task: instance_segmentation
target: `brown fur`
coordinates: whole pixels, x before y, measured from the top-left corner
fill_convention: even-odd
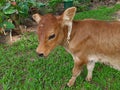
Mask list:
[[[71,78],[69,82],[68,81],[68,86],[72,86],[74,83],[77,77],[80,73],[83,65],[87,65],[88,73],[86,80],[90,81],[92,78],[92,73],[94,66],[95,62],[101,62],[109,65],[119,70],[120,70],[120,26],[120,22],[118,21],[113,21],[113,22],[94,20],[90,19],[78,21],[72,21],[76,10],[73,6],[73,8],[68,9],[60,16],[56,16],[58,17],[49,14],[44,16],[40,16],[40,17],[37,15],[39,17],[40,21],[38,25],[38,35],[40,43],[39,44],[36,51],[37,51],[38,55],[39,53],[43,53],[45,57],[46,56],[49,54],[52,49],[59,45],[63,46],[73,57],[74,61],[73,73]],[[69,41],[67,40],[68,34],[68,29],[71,22],[72,22],[72,30]],[[54,39],[48,40],[48,38],[51,34],[55,34],[55,38]]]

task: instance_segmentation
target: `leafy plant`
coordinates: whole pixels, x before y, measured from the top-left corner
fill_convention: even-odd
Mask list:
[[[85,11],[89,10],[89,8],[91,0],[74,0],[73,3],[74,6],[78,8],[77,9],[78,12]]]
[[[48,7],[52,8],[53,12],[57,11],[56,10],[56,7],[61,3],[64,1],[62,0],[50,0],[48,3]]]
[[[9,19],[9,16],[6,14],[7,13],[7,11],[4,10],[7,9],[10,6],[10,3],[5,3],[5,1],[4,0],[3,1],[0,1],[0,28],[1,28],[1,30],[3,30],[3,32],[6,32],[4,31],[5,29],[13,29],[15,27],[13,23],[8,20]],[[14,12],[12,10],[8,12],[9,14],[10,12]],[[4,33],[4,34],[6,34]],[[2,32],[1,32],[2,33]]]
[[[64,0],[64,2],[67,2],[72,1],[74,0]]]
[[[29,11],[31,7],[33,7],[40,8],[42,5],[42,3],[38,2],[35,0],[0,0],[0,27],[2,28],[9,29],[20,30],[19,26],[22,20],[25,20],[23,19],[29,16]],[[8,21],[10,18],[11,22]]]

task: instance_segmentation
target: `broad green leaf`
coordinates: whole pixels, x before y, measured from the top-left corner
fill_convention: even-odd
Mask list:
[[[46,5],[42,3],[37,3],[37,6],[38,8],[43,7]]]
[[[1,27],[5,27],[7,29],[14,29],[15,27],[13,23],[6,21],[7,22],[3,22],[0,26]]]
[[[19,10],[18,10],[20,15],[26,17],[28,15],[29,7],[28,8],[28,3],[24,2],[23,2],[19,3],[18,7],[19,5]]]
[[[37,3],[36,0],[27,0],[28,3],[33,6],[36,6]]]
[[[4,14],[2,14],[4,13],[0,11],[0,24],[2,22]]]
[[[3,11],[4,10],[8,9],[11,5],[10,3],[5,3],[7,4],[3,7]]]
[[[16,12],[18,10],[11,8],[9,9],[7,9],[3,11],[5,15],[6,14],[12,14]]]

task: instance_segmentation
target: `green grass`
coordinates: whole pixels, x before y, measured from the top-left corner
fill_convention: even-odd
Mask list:
[[[84,81],[87,73],[86,67],[84,67],[84,69],[80,76],[78,77],[74,86],[70,88],[66,87],[66,84],[69,80],[72,74],[71,72],[73,65],[73,60],[70,54],[69,54],[61,47],[60,46],[54,49],[47,58],[39,58],[36,53],[35,50],[38,44],[36,35],[32,33],[33,34],[27,35],[27,34],[23,36],[22,40],[21,40],[17,42],[13,45],[0,45],[0,87],[3,87],[3,90],[119,90],[120,88],[120,72],[105,65],[97,63],[94,70],[93,74],[93,78],[91,82]],[[112,8],[101,8],[97,10],[87,11],[89,12],[84,12],[76,14],[75,18],[76,20],[80,19],[89,18],[93,18],[103,20],[109,20],[111,19],[111,15],[116,11],[120,9],[120,5],[117,5]]]
[[[114,15],[112,14],[118,10],[120,10],[120,5],[118,4],[117,4],[113,7],[108,7],[110,8],[106,7],[100,7],[99,9],[95,10],[87,11],[85,12],[79,13],[75,16],[75,20],[81,19],[92,18],[100,20],[112,20],[111,16]]]

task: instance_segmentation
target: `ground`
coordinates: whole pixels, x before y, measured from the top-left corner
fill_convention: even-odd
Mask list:
[[[69,80],[72,74],[71,69],[72,71],[73,64],[73,60],[71,55],[65,51],[63,47],[58,47],[53,50],[47,58],[39,58],[35,51],[36,48],[38,44],[37,38],[37,34],[30,32],[32,33],[25,33],[20,40],[16,42],[12,45],[5,45],[7,44],[0,45],[0,90],[50,90],[119,90],[120,88],[120,71],[118,71],[105,65],[98,63],[95,66],[95,68],[93,74],[93,78],[91,82],[89,82],[85,81],[85,76],[86,78],[87,72],[86,67],[84,67],[84,69],[79,77],[78,77],[74,86],[70,88],[65,86],[67,85],[66,84]],[[114,5],[116,6],[110,8],[102,7],[96,10],[89,11],[76,14],[75,19],[76,20],[88,18],[92,18],[102,20],[113,20],[112,16],[113,16],[116,11],[120,10],[120,5]]]

